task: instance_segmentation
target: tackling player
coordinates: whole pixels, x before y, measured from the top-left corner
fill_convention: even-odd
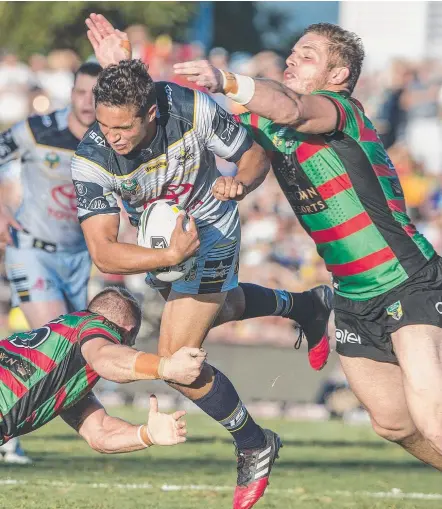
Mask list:
[[[42,327],[28,332],[18,333],[0,341],[0,444],[6,443],[15,437],[32,432],[60,415],[95,450],[102,453],[119,453],[136,451],[154,445],[173,445],[186,441],[186,423],[180,419],[186,412],[178,411],[171,415],[159,413],[157,399],[152,395],[148,422],[144,425],[133,425],[120,419],[109,416],[91,391],[100,377],[119,383],[148,379],[162,379],[184,384],[189,384],[199,377],[206,355],[204,351],[196,348],[182,348],[170,357],[162,357],[132,349],[141,324],[141,309],[133,296],[126,290],[110,287],[97,294],[90,303],[87,310],[59,316]]]
[[[13,217],[3,201],[0,205],[0,248],[6,243],[5,266],[12,293],[12,306],[20,306],[31,328],[40,327],[54,316],[85,308],[87,301],[87,288],[91,265],[90,257],[76,214],[76,199],[71,177],[71,159],[81,139],[89,127],[95,120],[92,89],[101,70],[97,63],[84,63],[76,72],[70,107],[42,116],[33,116],[15,125],[0,135],[0,191],[8,192],[8,182],[17,179],[13,166],[19,159],[21,164],[21,177],[20,182],[22,202]],[[31,462],[23,453],[17,441],[10,441],[6,447],[0,448],[6,462],[27,463]]]
[[[214,92],[222,91],[254,112],[241,117],[251,134],[272,154],[274,171],[299,220],[314,241],[334,279],[335,293],[334,301],[337,348],[343,368],[352,389],[370,413],[373,428],[380,436],[397,443],[422,461],[442,471],[442,261],[426,238],[417,231],[407,215],[403,192],[396,171],[371,122],[365,115],[361,104],[351,96],[360,74],[364,56],[362,42],[356,35],[336,25],[323,23],[309,26],[288,57],[283,84],[268,80],[254,80],[248,77],[222,73],[204,61],[176,64],[176,72]]]

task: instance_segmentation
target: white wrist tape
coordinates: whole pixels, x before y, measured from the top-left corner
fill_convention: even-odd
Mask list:
[[[137,433],[138,438],[141,444],[146,448],[150,447],[150,445],[146,443],[143,439],[141,435],[141,431],[144,425],[140,425],[142,426],[139,426]],[[147,426],[146,425],[146,430],[149,437],[149,434]]]
[[[237,85],[237,93],[227,92],[225,95],[234,101],[241,105],[244,105],[251,101],[254,95],[255,91],[255,83],[254,79],[248,76],[241,75],[232,73],[236,79]],[[226,89],[227,81],[225,73],[221,71],[223,78],[223,89]]]

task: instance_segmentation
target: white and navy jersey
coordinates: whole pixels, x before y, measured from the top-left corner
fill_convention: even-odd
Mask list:
[[[216,200],[211,193],[212,185],[220,175],[215,162],[215,154],[230,161],[237,162],[253,143],[243,127],[238,124],[230,115],[205,94],[167,82],[157,82],[156,86],[158,110],[156,134],[148,148],[136,150],[127,155],[118,155],[107,143],[97,123],[88,131],[80,144],[72,161],[72,174],[77,195],[78,211],[80,222],[96,214],[119,214],[116,196],[120,196],[134,226],[146,205],[158,199],[167,199],[179,204],[194,216],[198,226],[216,223],[221,225],[229,221],[236,210],[236,203],[231,201],[223,202]]]
[[[79,251],[87,248],[77,216],[75,193],[71,175],[71,160],[80,141],[67,128],[69,109],[62,109],[45,116],[33,116],[15,125],[0,135],[0,181],[13,173],[13,160],[21,159],[21,182],[23,193],[22,203],[16,214],[16,218],[26,231],[36,238],[55,244],[59,250]]]

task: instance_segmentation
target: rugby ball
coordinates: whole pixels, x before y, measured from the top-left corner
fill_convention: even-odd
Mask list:
[[[188,223],[187,215],[184,209],[173,202],[164,200],[159,200],[150,204],[143,212],[138,223],[137,240],[138,245],[146,248],[163,249],[169,246],[172,233],[176,225],[177,216],[184,213],[186,217],[183,223],[185,229]],[[194,266],[196,256],[192,256],[191,258],[177,265],[162,268],[151,271],[160,281],[167,282],[173,282],[184,278],[191,270]]]

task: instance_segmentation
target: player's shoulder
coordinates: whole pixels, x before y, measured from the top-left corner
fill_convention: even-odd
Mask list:
[[[57,110],[49,114],[43,115],[32,115],[25,121],[34,140],[37,145],[42,145],[74,151],[77,147],[78,141],[70,132],[68,128],[68,119],[70,108],[66,108]]]
[[[105,137],[101,131],[98,122],[95,122],[88,130],[79,144],[74,155],[78,158],[97,164],[102,168],[106,169],[110,157],[112,153],[112,150],[106,141]]]
[[[181,86],[172,82],[159,81],[155,83],[157,98],[157,103],[161,117],[168,116],[174,117],[192,123],[194,118],[195,90]]]

